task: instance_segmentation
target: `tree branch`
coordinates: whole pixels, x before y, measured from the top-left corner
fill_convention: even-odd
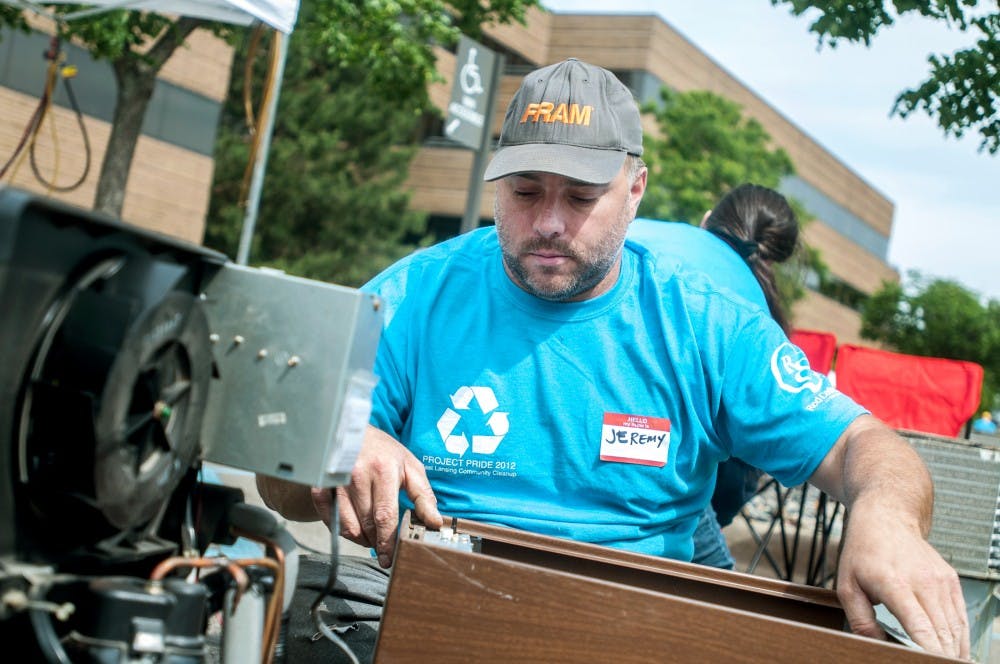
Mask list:
[[[182,17],[163,32],[146,54],[146,58],[155,71],[159,71],[174,52],[187,38],[194,30],[210,22],[203,19],[188,17]]]

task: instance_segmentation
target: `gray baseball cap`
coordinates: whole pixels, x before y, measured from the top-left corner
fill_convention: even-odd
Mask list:
[[[525,77],[507,109],[496,153],[485,171],[484,181],[493,181],[516,173],[533,172],[552,173],[588,183],[608,183],[619,173],[627,154],[641,156],[643,134],[638,107],[630,90],[608,70],[572,58],[538,69]]]

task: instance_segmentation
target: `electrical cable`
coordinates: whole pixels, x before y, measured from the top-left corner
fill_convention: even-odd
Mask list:
[[[256,58],[256,56],[260,41],[264,32],[264,23],[257,23],[251,35],[249,43],[247,47],[247,53],[244,68],[243,91],[243,101],[246,124],[252,136],[256,131],[255,114],[252,101],[252,87],[253,63]]]
[[[0,170],[0,179],[4,176],[13,163],[14,169],[11,174],[11,180],[14,179],[24,156],[23,150],[29,141],[33,141],[36,134],[44,120],[49,105],[55,72],[55,62],[53,58],[47,67],[43,93],[12,155]]]
[[[60,67],[60,60],[63,55],[60,50],[61,39],[55,35],[50,41],[50,48],[44,55],[48,62],[43,93],[25,128],[13,153],[0,169],[0,178],[4,177],[12,165],[11,180],[15,179],[25,156],[24,150],[26,146],[32,171],[37,180],[47,188],[47,194],[53,192],[68,193],[80,187],[85,181],[89,174],[92,162],[92,151],[82,112],[69,80],[76,75],[77,69],[73,66]],[[56,87],[60,74],[83,138],[85,161],[83,173],[76,181],[68,185],[59,185],[55,183],[58,177],[60,154],[56,124],[49,116]],[[51,180],[45,179],[38,166],[36,152],[37,138],[44,123],[49,118],[54,148],[54,172]]]
[[[315,548],[306,544],[302,542],[295,538],[296,547],[310,553],[318,555],[327,555],[327,551]]]
[[[54,119],[49,121],[52,129],[55,155],[55,163],[51,181],[47,180],[41,173],[37,164],[35,148],[36,144],[33,140],[29,149],[31,169],[37,180],[47,187],[49,192],[68,193],[82,186],[89,174],[92,162],[92,151],[82,112],[79,105],[71,84],[70,79],[76,75],[77,69],[71,65],[60,69],[61,78],[79,127],[83,141],[85,160],[83,171],[76,181],[68,185],[56,185],[60,152],[56,135]]]
[[[274,93],[274,82],[277,78],[280,58],[280,41],[286,38],[281,32],[275,30],[269,52],[269,64],[265,84],[264,94],[260,104],[260,111],[256,117],[256,121],[250,125],[251,141],[247,162],[241,184],[238,201],[240,206],[245,206],[255,165],[257,160],[263,138],[263,133],[261,129],[267,121]],[[247,81],[252,65],[252,60],[248,57],[246,65],[244,89],[245,109],[251,105],[247,100]],[[253,119],[252,109],[247,112],[248,121]]]
[[[330,570],[326,584],[313,603],[310,610],[317,629],[323,636],[339,647],[349,659],[352,664],[360,664],[356,656],[346,643],[332,630],[326,624],[320,614],[321,605],[324,598],[331,595],[335,587],[338,562],[339,512],[337,504],[337,496],[335,491],[331,491],[332,495],[330,533],[331,531],[331,561]]]

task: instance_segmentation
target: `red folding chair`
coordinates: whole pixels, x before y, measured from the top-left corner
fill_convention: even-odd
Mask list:
[[[831,333],[811,330],[796,329],[788,336],[791,342],[803,350],[812,369],[820,373],[827,374],[831,371],[836,350],[837,342],[835,335]]]
[[[842,345],[838,351],[836,368],[838,388],[893,428],[963,438],[963,428],[976,412],[980,401],[984,369],[978,364],[966,361],[910,355],[853,345]]]

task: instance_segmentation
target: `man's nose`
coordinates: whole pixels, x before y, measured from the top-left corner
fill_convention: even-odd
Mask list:
[[[553,238],[562,234],[565,230],[565,224],[563,220],[563,215],[556,201],[546,201],[542,208],[541,208],[535,221],[535,232],[541,236],[547,238]]]

